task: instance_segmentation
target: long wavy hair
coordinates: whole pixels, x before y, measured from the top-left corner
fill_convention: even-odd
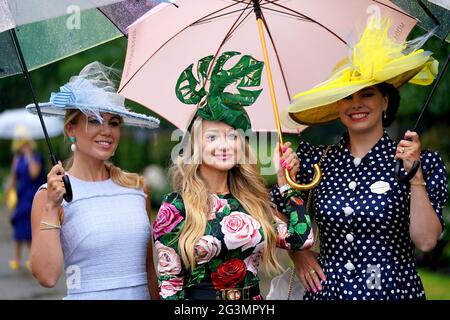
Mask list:
[[[193,270],[196,266],[194,246],[204,234],[207,223],[207,215],[212,207],[211,198],[206,185],[199,173],[199,169],[201,161],[202,118],[198,117],[193,123],[191,131],[185,138],[183,152],[171,166],[169,172],[174,190],[181,194],[184,203],[186,215],[183,227],[179,234],[179,251],[183,262],[186,268]],[[264,249],[262,257],[262,266],[269,271],[279,271],[281,267],[276,260],[275,252],[277,236],[272,221],[275,213],[269,201],[269,196],[256,162],[256,158],[244,136],[239,132],[240,145],[244,152],[240,152],[245,159],[228,171],[228,187],[232,196],[238,201],[251,216],[259,222],[262,227],[264,235]]]
[[[113,182],[121,186],[129,188],[140,189],[144,187],[144,178],[136,173],[132,173],[126,172],[114,165],[109,161],[105,161],[105,165],[108,171]],[[65,129],[65,137],[68,138],[67,129],[68,124],[76,125],[80,115],[82,115],[82,112],[76,109],[71,109],[66,111],[64,123]],[[73,164],[73,156],[65,161],[65,170],[69,170]],[[120,118],[121,123],[122,122],[122,118]]]

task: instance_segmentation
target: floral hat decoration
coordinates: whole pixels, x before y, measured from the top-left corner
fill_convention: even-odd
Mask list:
[[[253,104],[257,99],[262,91],[262,89],[250,90],[246,88],[259,86],[261,82],[261,76],[264,65],[264,63],[255,59],[249,55],[243,55],[235,65],[229,69],[225,69],[224,66],[229,59],[240,54],[239,52],[229,51],[221,54],[213,65],[214,56],[210,55],[198,60],[196,73],[197,79],[193,73],[193,64],[189,65],[180,75],[176,84],[176,95],[179,100],[185,104],[194,104],[198,106],[197,110],[195,114],[206,120],[215,121],[222,121],[236,129],[241,129],[245,131],[251,128],[250,118],[244,108]],[[233,93],[225,91],[231,84],[236,84],[237,93]]]
[[[120,116],[123,120],[124,125],[141,127],[146,128],[155,128],[159,126],[159,120],[153,117],[131,111],[125,107],[125,98],[116,92],[115,83],[109,78],[112,74],[117,73],[117,70],[106,66],[96,61],[85,66],[80,72],[78,76],[71,77],[68,83],[61,87],[59,92],[52,93],[49,102],[39,104],[41,111],[44,116],[55,116],[64,117],[67,110],[74,109],[78,109],[86,115],[94,117],[103,124],[103,119],[100,113],[109,113]],[[36,114],[37,112],[34,103],[25,107],[30,112]]]
[[[281,116],[283,123],[288,127],[295,128],[300,125],[316,125],[330,122],[339,118],[337,102],[342,99],[365,88],[384,82],[391,84],[397,88],[408,82],[419,85],[428,85],[432,83],[437,73],[438,63],[432,56],[432,52],[419,49],[428,38],[428,35],[406,42],[399,43],[393,40],[388,34],[391,23],[387,18],[371,17],[358,43],[351,48],[350,55],[337,64],[333,73],[328,79],[311,89],[295,95],[293,101],[289,107],[285,109]]]

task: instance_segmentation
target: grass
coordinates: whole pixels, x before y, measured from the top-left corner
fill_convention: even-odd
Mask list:
[[[419,273],[421,277],[425,289],[426,295],[428,300],[450,300],[450,276],[439,273],[431,272],[424,269],[419,269]]]

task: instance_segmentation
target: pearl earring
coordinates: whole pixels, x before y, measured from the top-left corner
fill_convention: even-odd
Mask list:
[[[386,119],[387,118],[386,111],[383,111],[383,118]]]
[[[69,139],[71,143],[71,151],[74,152],[76,151],[76,144],[75,146],[76,138],[74,137],[69,137]]]

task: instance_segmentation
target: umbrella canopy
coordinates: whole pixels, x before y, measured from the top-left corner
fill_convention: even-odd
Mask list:
[[[44,135],[38,116],[34,115],[23,109],[11,109],[0,113],[0,139],[13,139],[17,128],[22,127],[26,128],[26,131],[30,138],[35,139],[40,139],[44,138]],[[52,137],[60,135],[63,133],[64,122],[58,118],[53,117],[51,118],[46,118],[45,122],[49,136]]]
[[[121,32],[100,12],[96,9],[91,9],[86,11],[80,12],[80,28],[71,29],[67,28],[67,16],[53,18],[45,21],[36,22],[22,26],[16,29],[17,37],[29,70],[33,70],[67,57],[122,36]],[[22,73],[18,59],[15,58],[16,54],[9,32],[4,32],[0,34],[0,46],[2,49],[0,52],[0,78]]]
[[[108,5],[119,2],[120,0],[46,0],[0,0],[0,32],[22,25],[66,15],[72,12],[78,12],[92,8]]]
[[[216,56],[225,51],[235,51],[250,55],[260,61],[264,60],[260,42],[258,26],[255,20],[253,3],[259,2],[264,20],[265,35],[268,40],[268,56],[272,64],[272,71],[276,95],[281,108],[288,106],[293,94],[318,83],[329,74],[336,61],[346,54],[349,44],[358,40],[359,34],[364,28],[369,15],[376,14],[387,16],[393,21],[391,32],[400,40],[404,40],[415,24],[415,20],[388,1],[353,0],[281,1],[272,1],[194,0],[180,0],[175,2],[176,6],[164,3],[157,6],[129,27],[129,39],[126,60],[119,91],[124,96],[145,106],[167,119],[180,128],[185,129],[196,106],[184,106],[175,96],[175,85],[180,74],[186,67],[204,57],[212,54]],[[268,80],[264,77],[262,83],[263,91],[257,102],[247,109],[252,123],[254,131],[274,131],[276,127],[270,105],[271,98],[268,87]],[[231,59],[225,67],[233,65],[238,61]],[[359,29],[355,29],[355,25],[360,25]],[[282,131],[293,131],[286,128]]]
[[[121,2],[97,8],[125,35],[129,34],[128,33],[127,27],[135,22],[139,18],[149,11],[152,8],[162,2],[164,2],[167,0],[126,0]]]
[[[22,71],[18,59],[13,58],[16,54],[8,29],[16,28],[17,37],[29,70],[33,70],[58,60],[77,53],[121,36],[121,32],[102,14],[95,7],[101,5],[111,5],[121,0],[80,0],[76,2],[68,0],[0,0],[0,48],[0,78],[21,73]]]

